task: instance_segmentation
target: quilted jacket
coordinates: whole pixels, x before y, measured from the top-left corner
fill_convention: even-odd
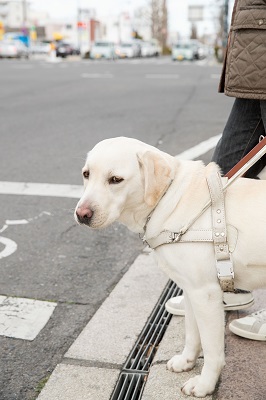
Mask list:
[[[240,98],[257,99],[266,99],[266,0],[235,0],[231,26],[229,35],[227,48],[219,90],[229,96]]]

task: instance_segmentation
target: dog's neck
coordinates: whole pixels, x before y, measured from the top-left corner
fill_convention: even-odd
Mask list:
[[[139,207],[132,209],[128,209],[123,211],[118,220],[121,223],[126,226],[130,230],[135,233],[143,234],[143,230],[146,223],[148,217],[151,213],[153,209],[152,207],[147,207],[146,203],[145,205],[141,204]]]
[[[156,204],[152,209],[148,216],[147,217],[144,225],[143,226],[142,233],[146,233],[147,224],[148,224],[153,214],[163,198],[165,196],[173,182],[173,180],[172,178],[169,184],[166,188],[161,196],[156,203]]]
[[[187,192],[189,192],[191,197],[191,190],[187,191],[189,187],[197,187],[206,184],[205,175],[205,165],[200,161],[193,161],[185,160],[180,166],[177,174],[173,182],[166,194],[161,200],[152,214],[152,217],[147,225],[147,236],[152,237],[157,235],[163,230],[171,230],[172,224],[178,232],[190,219],[190,216],[196,214],[201,204],[205,204],[208,199],[208,192],[204,193],[200,196],[200,191],[195,193],[195,200],[191,203],[191,199],[187,198]],[[187,176],[187,170],[188,166],[191,172],[190,176]],[[173,212],[174,214],[174,218],[172,218]]]
[[[155,205],[149,207],[146,203],[141,202],[139,207],[134,206],[134,209],[128,209],[123,211],[120,216],[119,220],[122,224],[126,225],[128,229],[136,233],[143,234],[145,233],[147,224],[149,221],[152,215],[169,189],[174,179],[171,179],[170,183],[169,183],[160,197],[157,201]]]

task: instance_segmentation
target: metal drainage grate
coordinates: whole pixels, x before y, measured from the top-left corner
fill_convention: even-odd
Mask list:
[[[148,373],[153,359],[156,353],[159,344],[170,322],[172,315],[167,312],[165,308],[166,301],[171,298],[182,294],[182,290],[172,281],[168,281],[168,282],[157,303],[152,313],[144,327],[137,341],[127,359],[122,369],[116,386],[110,400],[140,400],[143,392]]]
[[[119,377],[119,379],[115,389],[111,398],[112,400],[116,399],[123,400],[140,400],[144,389],[144,385],[146,378],[146,374],[130,373],[124,373],[122,372]]]

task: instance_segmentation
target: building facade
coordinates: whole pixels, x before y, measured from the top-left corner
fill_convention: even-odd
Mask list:
[[[27,1],[9,0],[0,0],[0,20],[4,26],[6,26],[12,28],[22,27],[26,25],[27,17],[28,12],[29,14],[29,4]]]

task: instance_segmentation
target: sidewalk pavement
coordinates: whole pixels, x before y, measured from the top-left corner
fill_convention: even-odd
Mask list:
[[[137,259],[93,317],[65,355],[61,362],[56,368],[39,396],[37,400],[109,400],[117,381],[121,369],[162,292],[169,278],[157,267],[151,254],[144,251]],[[226,365],[223,371],[217,388],[214,394],[206,397],[207,400],[266,400],[266,343],[241,338],[231,333],[228,329],[229,322],[233,319],[266,307],[266,290],[254,291],[255,303],[250,309],[240,312],[228,312],[226,316]],[[152,363],[141,400],[181,400],[191,398],[181,393],[180,388],[185,381],[200,372],[204,360],[200,359],[193,371],[177,374],[166,370],[166,363],[173,355],[182,350],[184,343],[184,317],[174,316],[171,321],[157,351]]]

